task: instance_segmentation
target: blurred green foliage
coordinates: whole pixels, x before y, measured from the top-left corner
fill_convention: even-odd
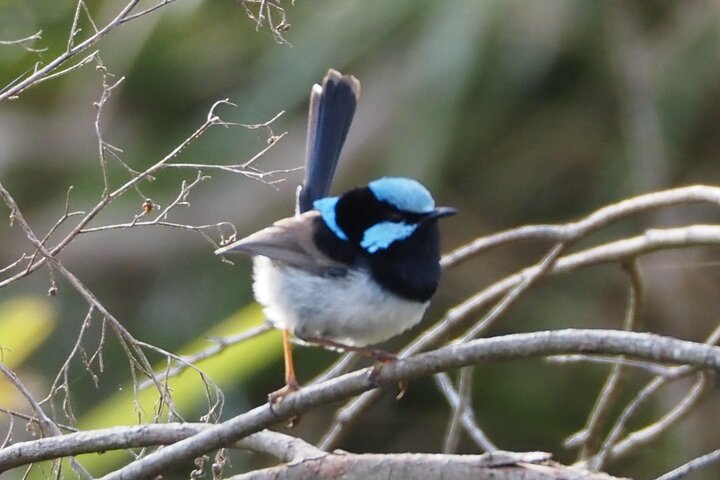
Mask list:
[[[266,27],[258,30],[236,1],[180,0],[117,29],[96,45],[107,71],[126,80],[110,99],[101,121],[105,140],[123,149],[122,160],[138,171],[158,161],[202,123],[214,101],[228,97],[238,108],[223,106],[217,111],[227,122],[262,123],[285,109],[273,130],[290,133],[255,164],[263,170],[294,168],[303,163],[307,91],[331,67],[357,75],[364,88],[334,189],[340,191],[384,174],[411,175],[429,185],[440,203],[457,207],[462,214],[443,225],[447,250],[481,235],[523,224],[568,221],[626,196],[691,183],[716,183],[720,175],[718,132],[720,108],[720,5],[704,1],[467,0],[448,2],[401,0],[299,1],[285,4],[291,28],[284,35],[293,47],[277,44]],[[213,256],[210,244],[192,232],[157,227],[95,233],[78,238],[59,257],[136,337],[176,353],[251,302],[250,265],[242,258],[233,269]],[[102,179],[93,124],[101,88],[101,74],[90,65],[25,91],[18,100],[0,105],[0,177],[40,236],[63,214],[70,184],[70,210],[89,210],[101,198]],[[474,399],[479,422],[500,447],[550,450],[565,462],[575,457],[559,444],[583,424],[607,369],[599,367],[546,365],[525,361],[477,368]],[[698,250],[677,255],[662,254],[643,261],[648,293],[644,329],[700,340],[716,322],[720,311],[715,299],[719,275],[713,251]],[[627,293],[619,267],[600,267],[543,283],[515,306],[492,333],[563,327],[620,327]],[[274,188],[243,177],[207,171],[213,177],[190,192],[190,207],[174,210],[169,219],[192,225],[232,220],[242,236],[291,212],[299,171]],[[342,447],[358,451],[439,451],[448,410],[430,382],[418,382],[401,403],[385,401],[371,411]],[[64,50],[75,5],[73,1],[6,0],[0,4],[0,40],[18,39],[42,29],[41,53],[0,45],[0,84],[7,83]],[[226,416],[260,403],[282,380],[279,340],[269,335],[256,350],[221,357],[211,376],[226,389]],[[56,334],[32,350],[19,371],[43,397],[75,341],[87,307],[67,283],[58,278],[58,295],[47,300],[57,315]],[[490,253],[447,273],[427,321],[499,277],[538,259],[547,245],[524,244]],[[695,415],[651,447],[616,466],[618,472],[646,479],[718,445],[715,425]],[[97,388],[79,363],[73,365],[72,395],[78,412],[87,412],[120,398],[119,385],[127,391],[129,372],[121,347],[109,336],[104,353],[105,367]],[[266,131],[216,128],[181,153],[182,162],[232,164],[245,161],[265,146]],[[92,226],[131,221],[146,196],[164,207],[176,197],[181,181],[195,178],[191,171],[164,171],[106,208]],[[653,214],[597,234],[596,239],[612,238],[648,227],[714,221],[717,216],[706,206]],[[18,227],[0,222],[0,269],[31,250]],[[50,284],[47,269],[0,290],[0,302],[46,292]],[[299,349],[298,364],[304,379],[326,367],[336,356],[316,349]],[[296,432],[314,441],[333,415],[329,409],[305,420]],[[123,3],[117,0],[86,2],[99,25],[111,18]],[[110,158],[110,181],[116,187],[129,178],[127,171]],[[673,389],[652,408],[658,411],[683,392]],[[134,421],[127,417],[99,413],[103,424]],[[101,336],[97,320],[85,341],[94,346]],[[709,399],[703,411],[713,413],[718,399]],[[26,323],[12,329],[14,337],[30,328]],[[416,331],[387,346],[396,348]],[[199,405],[187,420],[203,415]],[[84,21],[81,37],[93,28]],[[70,220],[54,239],[68,231]]]

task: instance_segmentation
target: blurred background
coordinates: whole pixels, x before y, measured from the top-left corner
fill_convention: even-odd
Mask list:
[[[109,73],[126,79],[105,106],[102,122],[104,140],[123,149],[122,160],[137,171],[156,163],[202,124],[212,103],[228,97],[238,107],[222,106],[217,111],[225,121],[260,124],[285,111],[273,125],[274,133],[288,133],[254,165],[265,171],[296,168],[303,163],[308,91],[331,67],[356,76],[362,83],[361,99],[333,189],[336,193],[383,175],[413,176],[429,186],[439,204],[455,206],[461,213],[443,223],[445,251],[483,235],[525,224],[567,222],[628,196],[689,184],[716,184],[720,178],[720,4],[712,2],[540,0],[534,1],[301,1],[285,5],[289,29],[282,35],[292,46],[281,44],[265,26],[258,30],[241,5],[232,1],[179,0],[112,32],[96,46]],[[135,337],[173,352],[189,352],[211,345],[207,337],[236,333],[261,320],[251,305],[250,261],[239,257],[232,267],[213,256],[213,246],[195,232],[149,227],[93,233],[79,237],[59,256]],[[70,210],[89,210],[99,201],[103,186],[94,123],[103,75],[90,64],[63,77],[42,83],[0,107],[0,178],[38,234],[43,236],[63,213],[70,185]],[[571,462],[577,453],[561,447],[562,440],[582,427],[608,369],[602,366],[552,364],[535,359],[476,367],[474,405],[479,424],[503,450],[551,450],[561,462]],[[48,297],[49,271],[43,269],[0,290],[0,341],[7,361],[39,399],[44,397],[76,340],[88,306],[60,277],[57,296]],[[641,329],[701,341],[718,322],[719,251],[694,249],[648,256],[641,261],[647,296]],[[618,265],[595,267],[545,281],[531,290],[489,334],[571,327],[620,328],[627,298],[626,280]],[[242,237],[292,212],[300,171],[279,175],[286,181],[272,186],[238,175],[204,170],[212,177],[191,190],[190,206],[173,209],[169,220],[194,225],[231,221]],[[340,447],[357,452],[441,451],[449,409],[431,380],[413,382],[404,400],[395,403],[391,394],[369,411]],[[48,62],[64,50],[75,6],[73,1],[6,0],[0,3],[0,41],[21,38],[42,29],[42,39],[30,44],[41,53],[0,44],[0,86],[9,83],[41,61]],[[282,382],[281,345],[274,333],[220,355],[207,369],[226,393],[223,419],[262,403]],[[69,374],[75,416],[84,428],[138,421],[129,396],[130,370],[119,343],[108,334],[97,385],[76,358]],[[690,416],[651,446],[607,467],[611,473],[649,479],[719,445],[717,391]],[[423,326],[481,288],[539,259],[550,244],[526,243],[494,250],[448,272]],[[236,165],[266,147],[267,131],[214,128],[183,152],[177,161]],[[164,207],[176,197],[181,181],[196,178],[191,170],[165,170],[105,208],[92,227],[127,222],[140,211],[145,196]],[[658,211],[600,232],[577,248],[655,227],[716,222],[717,210],[704,205]],[[30,249],[19,227],[0,222],[0,269]],[[208,410],[197,376],[192,386],[177,386],[178,406],[186,420],[196,420]],[[338,355],[315,348],[297,349],[300,381],[324,371]],[[332,408],[307,415],[292,433],[316,442],[332,419]],[[663,413],[686,393],[689,382],[666,389],[647,411],[647,421]],[[116,15],[123,1],[86,1],[99,25]],[[0,407],[28,411],[9,385],[0,383]],[[103,328],[98,316],[82,342],[89,355],[96,350]],[[235,472],[263,464],[254,456],[232,453]],[[110,185],[117,187],[130,178],[126,170],[110,159]],[[622,398],[629,399],[649,376],[632,372]],[[91,471],[103,471],[117,461],[95,455]],[[423,329],[419,327],[385,346],[394,351]],[[55,401],[59,420],[67,424],[60,394]],[[459,451],[476,452],[474,445],[464,437]],[[692,478],[718,478],[718,468]],[[15,425],[17,440],[30,435]],[[149,355],[162,368],[162,357]],[[82,37],[92,29],[85,21]]]

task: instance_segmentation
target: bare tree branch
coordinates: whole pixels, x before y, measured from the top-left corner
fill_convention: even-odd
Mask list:
[[[153,176],[175,158],[190,144],[201,136],[212,126],[245,125],[228,123],[215,114],[215,109],[224,104],[231,103],[226,99],[214,103],[209,112],[206,121],[162,159],[142,172],[136,175],[115,190],[102,196],[101,200],[78,221],[68,234],[53,247],[49,249],[50,256],[55,256],[79,235],[85,232],[88,224],[100,214],[111,202],[131,189],[136,188],[139,183]],[[6,287],[21,278],[30,274],[45,264],[47,257],[42,257],[28,265],[26,269],[0,281],[0,288]],[[227,223],[223,222],[217,224],[194,227],[167,222],[163,225],[178,228],[183,228],[197,231],[207,238],[203,230],[210,228],[220,228]],[[256,125],[247,125],[246,128],[270,128],[271,123],[278,118],[279,114],[267,122]],[[17,206],[11,208],[11,219],[13,218],[14,212]],[[250,173],[250,178],[258,178],[258,174]],[[136,217],[135,222],[144,225],[144,223],[138,222]],[[124,224],[117,228],[126,228]],[[161,224],[159,219],[156,224]],[[270,144],[275,145],[277,141]],[[262,150],[266,151],[268,146]]]
[[[103,28],[99,30],[82,42],[70,48],[43,67],[35,70],[28,76],[5,89],[0,95],[0,102],[15,98],[22,92],[53,72],[61,65],[79,53],[87,49],[113,30],[127,17],[139,2],[141,0],[130,0],[113,19],[108,22]],[[75,35],[77,30],[77,22],[73,22],[71,37]],[[69,45],[74,42],[70,41]]]
[[[585,462],[603,462],[618,458],[619,455],[628,453],[630,449],[625,447],[639,445],[640,442],[631,441],[626,443],[620,438],[626,430],[627,425],[632,417],[640,412],[642,408],[657,391],[670,382],[684,378],[696,373],[698,369],[686,365],[673,368],[664,375],[656,377],[643,388],[625,407],[604,441],[601,449],[596,456],[589,458]],[[720,325],[706,338],[705,344],[712,345],[720,341]],[[689,394],[693,398],[698,381]],[[662,426],[666,429],[672,422],[662,422]],[[672,410],[665,418],[675,418]],[[655,434],[660,434],[654,429],[650,430]],[[632,435],[628,435],[627,439],[632,439]],[[615,449],[621,444],[623,444],[621,448]]]
[[[0,472],[32,463],[88,453],[152,446],[168,445],[208,429],[212,425],[205,423],[164,423],[117,427],[71,433],[64,435],[17,443],[0,450]],[[250,435],[230,446],[267,454],[285,462],[327,454],[298,438],[265,430]]]
[[[439,386],[439,388],[450,404],[453,410],[453,417],[451,423],[451,429],[456,425],[461,425],[482,451],[489,452],[499,450],[482,429],[477,424],[472,406],[469,402],[470,398],[466,391],[462,397],[454,388],[448,374],[444,372],[434,376],[435,381]],[[460,372],[469,372],[471,367],[464,367]],[[450,431],[447,436],[450,437]],[[449,443],[448,439],[445,443]]]
[[[579,268],[613,262],[621,262],[663,249],[684,248],[702,245],[720,245],[720,227],[712,225],[694,225],[687,227],[663,230],[655,229],[646,231],[643,235],[611,242],[559,258],[547,272],[547,275],[566,273]],[[504,278],[487,287],[451,309],[431,328],[422,333],[419,337],[401,351],[399,357],[404,357],[424,350],[434,345],[467,320],[473,313],[484,308],[530,278],[535,278],[541,271],[541,266],[536,265]],[[323,449],[334,449],[358,417],[381,396],[381,391],[368,392],[344,406],[336,416],[336,420],[325,435],[320,445]],[[670,193],[668,197],[659,198],[653,195],[636,197],[646,199],[641,202],[644,206],[677,201],[675,190]],[[615,218],[616,209],[609,207],[599,211],[611,212],[603,214],[594,213],[590,217],[598,218],[597,222],[607,222],[609,218]],[[696,198],[694,194],[700,194],[707,199],[705,188],[690,187],[684,193],[693,192],[688,198]],[[483,329],[487,324],[482,322],[497,317],[487,315],[470,332]],[[626,202],[621,202],[625,207],[617,209],[625,212],[634,210],[628,208]],[[720,189],[711,188],[713,194],[720,193]],[[578,224],[586,224],[582,220]],[[593,226],[597,223],[588,223]]]
[[[370,379],[368,369],[350,373],[324,383],[310,386],[290,395],[274,406],[265,404],[154,453],[104,477],[105,480],[124,480],[144,478],[155,475],[183,461],[227,445],[249,434],[318,406],[343,399],[380,386],[395,386],[399,380],[408,380],[480,362],[575,352],[614,354],[672,363],[679,363],[705,368],[720,369],[720,347],[650,334],[608,330],[575,330],[574,329],[516,334],[476,340],[467,343],[445,347],[386,365]]]
[[[478,480],[621,480],[615,477],[602,473],[589,472],[565,466],[549,461],[549,455],[542,452],[534,452],[522,453],[497,451],[480,455],[416,454],[329,454],[319,458],[313,458],[282,466],[255,471],[246,474],[229,477],[228,480],[285,480],[305,478],[332,478],[337,476],[337,472],[342,472],[342,478],[349,480],[402,480],[412,478],[421,478],[425,480],[463,480],[471,478]]]
[[[624,381],[624,359],[621,355],[617,360],[605,382],[587,421],[585,428],[580,432],[572,437],[582,444],[579,460],[585,459],[597,451],[600,444],[600,436],[606,427],[610,413],[610,409],[618,398]],[[640,314],[643,295],[643,286],[641,274],[637,262],[633,261],[622,264],[627,275],[629,291],[628,300],[623,328],[627,331],[633,330],[638,321]],[[574,446],[571,439],[565,442],[566,447]]]
[[[33,34],[26,37],[14,40],[0,40],[0,45],[7,46],[23,44],[34,40],[38,40],[42,38],[42,30],[40,30]]]
[[[580,220],[572,223],[553,225],[531,225],[505,231],[478,239],[445,255],[442,260],[443,267],[448,268],[495,247],[518,241],[535,240],[551,240],[557,242],[573,242],[617,221],[629,218],[634,215],[660,208],[685,204],[702,203],[710,203],[720,206],[720,188],[712,186],[695,185],[646,194],[626,199],[614,204],[603,207]]]
[[[206,349],[192,355],[182,357],[175,367],[163,372],[156,372],[156,376],[163,376],[166,380],[183,372],[191,365],[220,353],[227,348],[253,338],[266,332],[274,328],[268,324],[264,324],[231,336],[207,339],[213,344]],[[138,385],[138,390],[143,390],[153,385],[149,379]]]
[[[656,480],[678,480],[689,475],[694,472],[708,467],[716,463],[720,462],[720,449],[719,449],[699,457],[698,457],[675,469],[657,478]]]
[[[62,432],[56,423],[49,418],[24,385],[15,374],[2,364],[0,364],[0,369],[3,373],[18,390],[30,405],[40,427],[43,435],[60,436]],[[90,474],[77,461],[73,456],[70,459],[71,466],[80,478],[91,478]],[[54,468],[59,467],[55,464]]]

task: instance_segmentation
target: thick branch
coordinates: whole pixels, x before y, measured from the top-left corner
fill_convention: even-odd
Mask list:
[[[0,472],[16,467],[41,461],[89,453],[131,448],[147,447],[171,444],[196,434],[211,427],[211,424],[199,423],[167,423],[117,427],[79,432],[18,443],[0,450]],[[233,444],[232,447],[268,454],[284,462],[290,462],[305,458],[317,457],[326,453],[298,438],[271,431],[260,431],[246,437]]]
[[[372,379],[368,378],[368,370],[356,371],[317,385],[313,385],[287,397],[273,408],[265,404],[161,450],[106,476],[104,480],[135,479],[152,477],[188,459],[194,458],[214,449],[231,444],[238,439],[273,424],[319,406],[350,397],[379,386],[395,386],[398,381],[416,378],[463,366],[486,361],[579,352],[586,353],[625,355],[632,357],[663,362],[689,364],[705,368],[720,369],[720,347],[650,334],[608,330],[570,330],[562,330],[517,334],[477,340],[428,352],[384,366]]]
[[[410,453],[394,454],[330,454],[320,457],[231,477],[226,480],[282,480],[316,478],[337,478],[339,472],[344,480],[401,480],[413,478],[428,480],[462,480],[466,479],[487,480],[620,480],[608,475],[564,466],[548,460],[548,455],[541,452],[518,453],[497,451],[492,453],[477,455],[419,454]]]

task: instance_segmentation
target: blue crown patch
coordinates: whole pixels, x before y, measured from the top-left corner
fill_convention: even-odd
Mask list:
[[[419,214],[431,212],[435,207],[435,203],[429,191],[421,184],[413,179],[398,177],[383,177],[368,184],[369,188],[377,199],[381,201],[385,201],[389,203],[399,210]]]

